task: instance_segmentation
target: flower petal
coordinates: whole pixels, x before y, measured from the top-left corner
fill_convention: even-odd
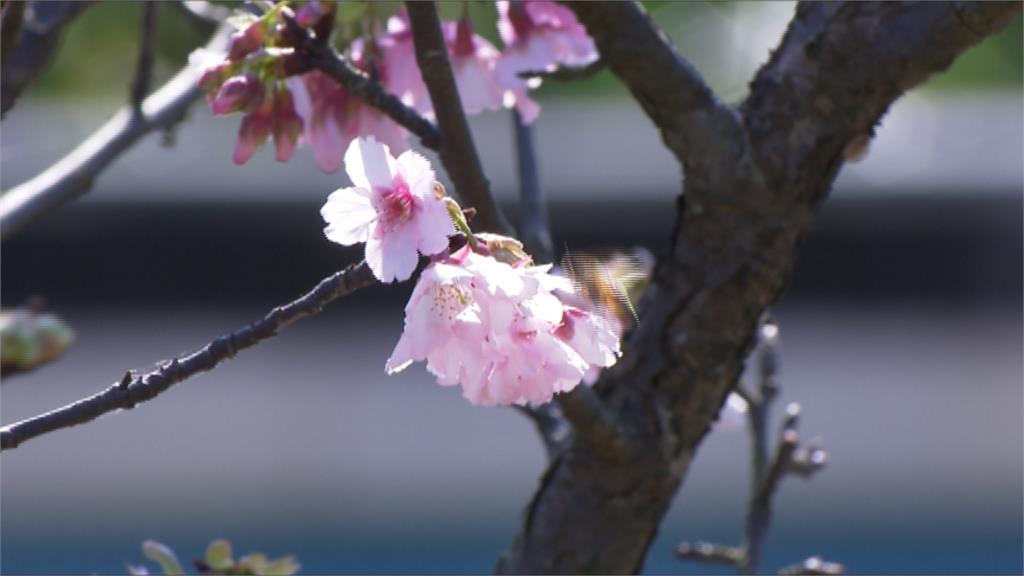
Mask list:
[[[418,260],[418,256],[416,248],[415,227],[411,226],[402,226],[391,230],[385,234],[371,234],[366,244],[366,261],[374,275],[382,282],[403,281],[409,278],[415,270]]]
[[[391,157],[387,146],[377,141],[373,136],[363,138],[357,138],[350,143],[347,151],[344,156],[346,171],[355,186],[372,190],[374,188],[383,188],[390,189],[392,185],[392,177],[394,161]]]
[[[350,245],[367,241],[371,232],[371,224],[377,220],[377,214],[370,202],[368,190],[361,188],[344,188],[337,190],[330,195],[321,210],[321,214],[327,224],[325,231],[326,238],[343,245]]]

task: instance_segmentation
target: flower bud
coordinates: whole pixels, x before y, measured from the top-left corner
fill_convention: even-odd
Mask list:
[[[275,92],[274,99],[273,136],[276,152],[275,159],[280,162],[288,162],[292,156],[303,129],[302,120],[296,112],[291,92],[287,89],[282,89]]]
[[[299,26],[306,28],[310,28],[317,24],[325,12],[319,0],[310,0],[296,12],[295,19]]]
[[[229,77],[231,64],[227,61],[222,63],[208,67],[203,71],[198,80],[197,84],[199,88],[209,93],[208,97],[212,99],[223,83]]]
[[[256,109],[263,100],[264,92],[264,86],[253,72],[240,75],[236,75],[223,82],[216,96],[209,104],[214,115],[223,115],[239,111],[248,113]]]
[[[249,54],[261,48],[266,36],[266,24],[261,21],[256,21],[244,29],[236,32],[232,35],[228,55],[228,59],[232,61],[237,61],[242,59]]]
[[[274,113],[272,100],[266,98],[257,109],[244,117],[239,130],[238,138],[234,152],[233,161],[240,165],[246,163],[260,146],[264,143],[272,131],[273,127]]]

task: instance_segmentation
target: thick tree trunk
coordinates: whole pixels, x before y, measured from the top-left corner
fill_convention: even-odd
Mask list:
[[[790,272],[795,252],[842,164],[847,147],[868,135],[892,102],[906,90],[948,66],[957,55],[1006,24],[1021,11],[1020,3],[801,3],[778,50],[752,81],[750,97],[736,110],[722,105],[636,3],[570,3],[593,37],[606,64],[623,81],[657,127],[686,174],[685,201],[680,197],[670,251],[661,257],[641,309],[641,324],[627,339],[623,361],[603,375],[595,390],[613,415],[620,435],[617,447],[599,440],[575,441],[553,459],[525,513],[524,522],[512,546],[498,562],[498,573],[638,573],[659,525],[687,471],[696,450],[740,374],[761,313],[777,299]]]

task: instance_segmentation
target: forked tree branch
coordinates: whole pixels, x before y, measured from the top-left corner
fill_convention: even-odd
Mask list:
[[[122,380],[89,397],[46,413],[0,428],[0,450],[9,450],[32,438],[57,430],[88,422],[104,414],[122,409],[128,409],[157,396],[179,382],[206,371],[233,357],[240,351],[253,346],[273,336],[297,320],[319,313],[326,305],[339,298],[375,282],[375,278],[365,263],[359,263],[336,273],[320,282],[315,288],[295,301],[275,308],[262,318],[232,333],[219,337],[192,354],[175,359],[155,370],[143,375],[126,374]]]
[[[792,268],[795,251],[842,164],[845,146],[873,128],[889,105],[906,90],[947,67],[957,55],[1004,26],[1021,11],[1021,3],[872,3],[844,2],[800,4],[783,42],[753,81],[749,99],[737,110],[722,105],[635,2],[568,3],[588,30],[609,69],[622,80],[659,131],[685,173],[685,202],[680,198],[669,250],[660,259],[639,310],[641,323],[626,339],[622,361],[604,372],[595,388],[634,447],[628,458],[611,458],[590,446],[574,442],[549,467],[527,509],[517,537],[496,568],[501,573],[639,573],[658,526],[688,470],[696,450],[741,373],[761,313],[777,299]]]
[[[126,106],[105,124],[66,156],[32,179],[4,193],[0,200],[0,238],[6,239],[16,234],[44,215],[86,193],[91,187],[96,177],[113,161],[151,131],[167,128],[182,120],[190,105],[202,95],[196,84],[201,70],[187,66],[166,84],[143,102],[140,114],[130,105]],[[231,28],[226,26],[218,31],[207,46],[210,50],[223,50]]]
[[[465,114],[449,60],[447,46],[434,1],[409,1],[406,5],[412,30],[417,61],[429,94],[441,134],[440,159],[459,194],[477,210],[477,219],[484,230],[511,235],[512,229],[492,195],[489,182],[484,173]]]

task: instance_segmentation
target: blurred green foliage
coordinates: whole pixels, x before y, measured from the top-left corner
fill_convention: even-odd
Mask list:
[[[74,98],[116,98],[126,95],[135,61],[141,15],[140,3],[105,0],[99,2],[69,27],[53,65],[32,85],[30,94]],[[990,38],[958,59],[950,70],[928,82],[928,90],[1019,88],[1024,80],[1024,30],[1019,17],[1000,34]],[[674,34],[674,30],[699,28],[702,19],[729,19],[749,4],[742,2],[675,2],[661,0],[643,2],[657,21],[670,33],[682,53],[695,61],[706,62],[710,56],[694,52],[705,48],[698,38],[689,38],[684,34]],[[168,77],[185,62],[190,51],[205,41],[204,34],[174,6],[165,1],[159,12],[157,82]],[[539,92],[546,97],[615,97],[626,93],[606,70],[587,81],[565,82],[546,82]],[[492,3],[474,3],[470,11],[479,33],[497,42],[497,32],[493,22],[494,12]],[[460,3],[442,3],[444,15],[449,16]],[[711,55],[711,60],[731,58],[729,54]]]

